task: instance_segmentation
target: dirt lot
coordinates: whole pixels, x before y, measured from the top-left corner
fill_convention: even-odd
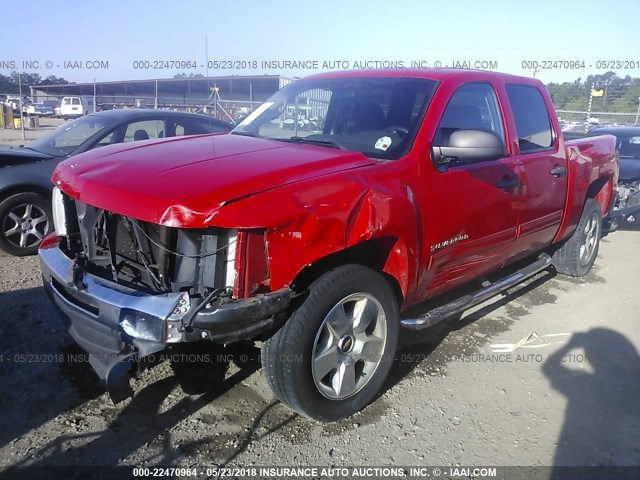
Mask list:
[[[225,360],[226,380],[206,384],[204,394],[184,394],[179,384],[194,380],[187,374],[178,379],[166,361],[134,381],[135,397],[115,406],[98,386],[89,365],[58,322],[40,284],[38,259],[0,256],[0,309],[4,312],[0,326],[0,466],[107,465],[287,465],[480,465],[640,465],[640,356],[640,331],[638,324],[640,305],[640,231],[620,231],[604,238],[595,268],[585,279],[570,279],[548,272],[454,320],[420,333],[404,333],[393,372],[381,397],[362,412],[346,420],[324,426],[299,417],[274,400],[260,374],[257,348],[246,346],[228,351],[211,352],[209,365],[194,365],[193,370],[223,373],[219,360]],[[491,345],[518,342],[534,334],[539,335],[510,353],[500,353]]]
[[[6,128],[8,129],[0,128],[0,144],[16,146],[22,144],[26,144],[28,141],[36,139],[48,133],[56,127],[66,122],[63,119],[43,117],[39,119],[39,127],[35,128],[24,128],[24,141],[22,137],[22,130],[20,129]]]

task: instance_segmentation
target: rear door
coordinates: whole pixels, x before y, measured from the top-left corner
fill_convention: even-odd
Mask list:
[[[82,115],[82,106],[81,99],[78,97],[72,97],[71,100],[71,105],[72,105],[71,109],[71,113],[74,115]]]
[[[519,220],[517,250],[524,253],[537,251],[551,243],[560,225],[565,202],[568,164],[564,149],[560,150],[559,132],[554,132],[551,116],[553,112],[551,105],[545,101],[545,97],[536,86],[521,84],[507,84],[505,87],[511,108],[517,138],[516,153],[523,170],[522,180],[523,196],[523,204]]]
[[[83,111],[84,109],[83,114],[94,113],[95,111],[93,103],[93,98],[91,97],[82,97]]]
[[[428,234],[424,236],[427,244],[423,246],[431,255],[427,276],[430,292],[462,283],[502,264],[511,257],[516,233],[521,197],[517,160],[508,153],[505,140],[506,136],[500,105],[495,91],[491,83],[463,83],[452,95],[443,113],[433,138],[432,145],[446,147],[451,133],[457,130],[480,130],[494,133],[502,140],[504,147],[504,157],[496,160],[491,159],[465,164],[450,164],[447,170],[428,175],[426,187],[431,198],[430,212],[438,209],[438,229],[433,225],[426,227],[438,232],[438,239]]]

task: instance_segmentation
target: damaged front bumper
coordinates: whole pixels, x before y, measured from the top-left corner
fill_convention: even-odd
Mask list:
[[[132,395],[129,377],[134,365],[139,359],[165,349],[172,344],[208,339],[220,343],[224,343],[253,338],[273,328],[277,318],[286,312],[291,300],[291,291],[286,289],[246,299],[219,304],[215,302],[198,310],[194,316],[190,313],[197,307],[186,292],[151,295],[109,281],[85,271],[54,245],[39,250],[44,285],[48,294],[56,306],[72,337],[89,355],[90,363],[103,382],[114,402],[120,401]],[[183,326],[184,318],[189,318],[189,329]]]

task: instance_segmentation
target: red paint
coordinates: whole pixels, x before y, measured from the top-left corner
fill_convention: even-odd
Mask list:
[[[265,236],[264,231],[247,230],[239,232],[236,243],[236,255],[235,262],[238,267],[236,268],[237,275],[234,283],[233,294],[235,298],[243,298],[270,291],[269,290],[270,279],[268,257],[268,252],[265,246]]]
[[[55,232],[51,232],[42,240],[39,246],[39,249],[46,249],[56,247],[58,244],[58,240],[57,235]]]
[[[611,188],[618,175],[613,136],[596,137],[564,143],[553,107],[544,87],[538,80],[488,72],[444,70],[330,72],[316,77],[396,76],[429,78],[440,82],[410,152],[396,161],[380,161],[349,151],[230,135],[170,139],[134,146],[113,146],[90,151],[60,164],[52,179],[64,192],[86,203],[138,219],[182,228],[220,227],[263,230],[268,263],[256,252],[255,235],[239,236],[237,294],[245,297],[261,285],[275,290],[290,284],[305,267],[361,242],[382,239],[386,249],[381,268],[397,281],[406,307],[440,291],[444,291],[570,235],[578,221],[589,185],[605,177],[607,193],[594,192],[602,207],[609,201]],[[447,102],[457,87],[467,82],[487,82],[495,89],[503,118],[509,156],[499,160],[456,167],[445,173],[437,172],[430,160],[430,143]],[[505,89],[507,82],[532,85],[543,93],[558,141],[551,151],[521,155],[515,135],[515,124]],[[507,193],[494,185],[504,174],[516,175],[522,185]],[[566,166],[568,175],[554,180],[546,170],[555,166]],[[462,235],[466,238],[432,252],[432,246]]]

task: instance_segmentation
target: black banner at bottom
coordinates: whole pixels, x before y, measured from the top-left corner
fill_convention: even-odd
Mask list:
[[[154,466],[23,466],[16,467],[8,466],[0,467],[0,479],[23,480],[68,480],[75,479],[80,480],[98,478],[102,480],[159,479],[294,479],[298,478],[323,480],[352,479],[420,479],[443,480],[468,479],[523,480],[640,480],[640,466],[619,467],[611,466],[576,467],[524,466],[333,466],[210,466],[192,467]]]

